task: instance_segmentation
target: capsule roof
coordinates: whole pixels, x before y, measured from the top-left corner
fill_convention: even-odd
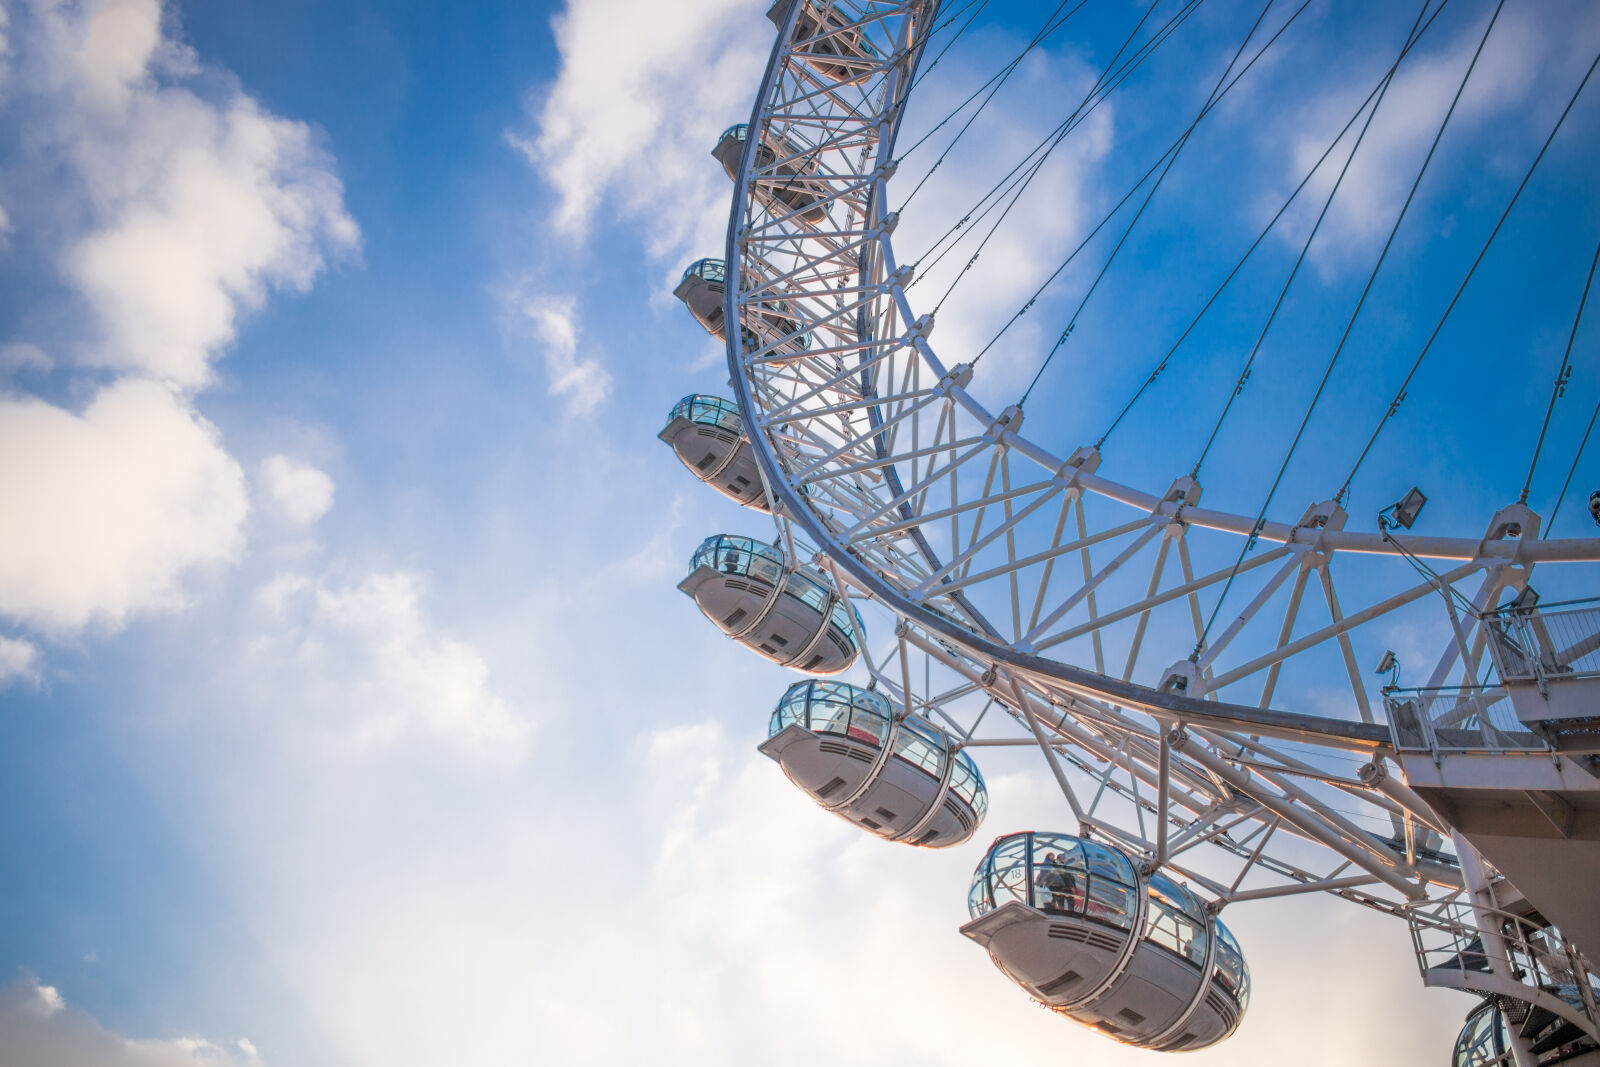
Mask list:
[[[690,573],[703,566],[732,573],[749,574],[757,571],[775,581],[785,562],[785,555],[780,548],[746,536],[730,534],[718,534],[705,539],[692,555],[688,569]]]
[[[680,417],[701,425],[719,427],[735,434],[743,434],[743,422],[738,406],[733,402],[724,398],[707,394],[691,394],[683,398],[672,408],[667,420],[669,424]]]
[[[679,283],[697,277],[709,282],[720,284],[724,284],[726,280],[726,266],[725,261],[719,258],[706,257],[695,261],[686,268]]]

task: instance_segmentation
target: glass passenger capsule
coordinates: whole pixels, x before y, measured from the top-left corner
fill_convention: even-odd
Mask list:
[[[1493,1000],[1486,1000],[1469,1014],[1458,1037],[1451,1061],[1452,1067],[1507,1067],[1515,1064],[1507,1021],[1504,1014]]]
[[[791,215],[803,224],[816,226],[827,218],[826,201],[830,191],[827,182],[819,178],[813,150],[804,148],[787,139],[774,143],[762,142],[755,150],[751,191],[777,216]],[[712,152],[730,178],[736,180],[748,132],[748,124],[737,124],[724,131]]]
[[[1158,871],[1142,878],[1124,852],[1103,843],[1057,833],[1017,833],[997,839],[977,867],[969,896],[970,921],[960,932],[985,947],[998,967],[1037,1000],[1063,1014],[1128,1044],[1168,1051],[1200,1049],[1223,1040],[1238,1027],[1249,1001],[1249,974],[1238,942],[1191,891]]]
[[[758,749],[779,764],[786,776],[826,809],[886,839],[931,847],[947,847],[969,840],[987,809],[986,788],[977,767],[966,751],[954,750],[949,734],[925,722],[907,717],[897,718],[888,700],[881,693],[841,682],[806,679],[787,689],[770,719],[769,738]]]
[[[818,75],[831,82],[853,84],[864,79],[879,62],[879,53],[866,38],[863,30],[854,17],[841,10],[836,0],[801,0],[805,8],[796,16],[793,41],[798,42],[797,53]],[[781,28],[793,0],[776,0],[769,9],[768,18]]]
[[[689,574],[678,586],[721,631],[776,663],[813,674],[832,674],[849,668],[859,651],[860,618],[823,575],[806,569],[787,570],[783,550],[758,540],[736,535],[716,535],[703,542],[692,556]]]
[[[726,284],[726,265],[722,259],[704,258],[693,262],[685,271],[674,292],[706,331],[719,340],[727,340],[723,300]],[[766,346],[773,346],[773,355],[801,354],[810,347],[810,335],[799,331],[799,323],[775,310],[753,310],[746,311],[742,331],[745,351],[754,352]]]
[[[696,477],[739,504],[764,511],[768,510],[758,467],[737,406],[731,401],[715,396],[694,394],[683,398],[672,409],[666,425],[658,435]]]

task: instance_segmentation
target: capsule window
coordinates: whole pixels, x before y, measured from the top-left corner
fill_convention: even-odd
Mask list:
[[[943,767],[943,751],[928,739],[922,736],[911,720],[906,720],[894,742],[893,755],[934,777],[940,777]]]
[[[1027,835],[1019,835],[997,848],[991,856],[989,885],[991,892],[989,908],[997,908],[1012,901],[1031,905],[1029,848]]]
[[[1242,949],[1229,929],[1219,921],[1215,925],[1218,940],[1217,951],[1217,975],[1220,985],[1238,1002],[1241,1014],[1249,1004],[1249,976]]]
[[[1203,961],[1206,945],[1206,934],[1203,916],[1190,914],[1192,895],[1158,871],[1151,876],[1149,891],[1150,903],[1144,935],[1150,941],[1196,963]]]
[[[1136,897],[1133,889],[1102,877],[1090,877],[1085,912],[1088,917],[1123,930],[1130,929],[1132,916],[1136,915]]]

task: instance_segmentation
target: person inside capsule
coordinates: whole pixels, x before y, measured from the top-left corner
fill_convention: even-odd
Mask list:
[[[1072,873],[1057,852],[1047,852],[1035,880],[1037,886],[1049,894],[1041,904],[1041,911],[1068,913],[1075,910],[1076,884]]]

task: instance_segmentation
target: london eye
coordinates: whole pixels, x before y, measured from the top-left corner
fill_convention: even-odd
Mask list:
[[[1596,306],[1589,302],[1600,245],[1592,166],[1600,149],[1599,59],[1583,8],[1529,15],[1503,3],[1432,0],[1340,20],[1282,2],[1012,5],[981,0],[777,0],[775,43],[750,114],[707,148],[734,184],[725,248],[688,266],[675,292],[699,325],[726,345],[729,394],[695,393],[673,406],[660,437],[704,484],[748,509],[739,530],[707,530],[680,586],[717,630],[801,676],[778,695],[762,750],[819,807],[888,842],[938,849],[995,833],[969,885],[966,935],[1027,998],[1115,1040],[1170,1052],[1216,1045],[1248,1021],[1248,952],[1225,924],[1232,908],[1301,895],[1382,912],[1412,945],[1422,983],[1472,994],[1452,1063],[1600,1065],[1600,548],[1583,461],[1595,420]],[[1061,795],[1057,824],[1012,825],[984,787],[986,752],[1033,751]],[[1518,80],[1506,60],[1532,35],[1573,44]],[[1270,130],[1235,106],[1248,94],[1279,101]],[[1062,67],[1062,41],[1084,58]]]

